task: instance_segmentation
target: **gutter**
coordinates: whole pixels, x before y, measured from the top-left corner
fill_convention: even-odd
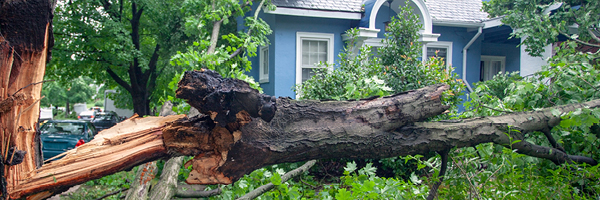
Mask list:
[[[471,22],[453,21],[434,20],[432,20],[432,24],[434,25],[441,26],[458,27],[471,28],[477,28],[482,26],[484,24],[481,22]]]
[[[469,92],[473,92],[473,90],[467,80],[467,75],[466,71],[467,67],[467,51],[470,46],[475,42],[482,33],[483,26],[480,26],[477,33],[468,43],[463,49],[462,51],[463,55],[463,60],[462,75],[462,79],[464,83],[469,91]]]

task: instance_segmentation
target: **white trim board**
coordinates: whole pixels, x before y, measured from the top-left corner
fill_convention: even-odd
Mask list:
[[[427,58],[427,49],[428,47],[437,48],[447,48],[447,55],[446,60],[443,61],[446,63],[446,64],[448,71],[452,65],[453,42],[445,41],[438,41],[436,42],[428,43],[422,46],[422,58],[423,62],[426,62]]]
[[[266,11],[265,13],[271,14],[284,15],[294,16],[311,17],[326,18],[343,19],[347,19],[358,20],[362,19],[361,13],[334,11],[313,10],[293,8],[278,7],[273,11]]]
[[[270,62],[270,58],[269,60],[270,54],[269,46],[262,46],[261,48],[260,46],[259,61],[259,83],[268,83],[269,81],[270,67],[269,69]],[[265,60],[264,54],[266,50],[267,58],[266,59],[267,65],[268,66],[264,66],[265,62],[264,58]],[[266,74],[264,74],[264,68],[267,67],[268,73]]]
[[[296,53],[295,51],[296,57],[296,79],[295,83],[300,84],[302,80],[302,40],[306,39],[310,40],[314,40],[327,41],[328,43],[327,52],[328,50],[327,60],[331,70],[333,69],[334,59],[334,47],[335,43],[334,38],[334,34],[328,33],[301,32],[297,32],[296,35]],[[297,96],[298,98],[298,93]]]

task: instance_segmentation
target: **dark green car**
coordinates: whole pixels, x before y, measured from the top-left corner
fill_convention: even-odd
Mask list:
[[[80,145],[88,142],[94,138],[97,133],[96,129],[92,123],[88,121],[70,120],[50,120],[44,123],[40,129],[40,136],[42,143],[43,160],[47,160],[56,156],[68,150],[75,148]]]

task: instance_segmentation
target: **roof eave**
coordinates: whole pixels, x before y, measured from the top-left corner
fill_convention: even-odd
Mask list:
[[[460,27],[469,28],[474,28],[483,27],[484,25],[484,23],[480,22],[474,22],[456,21],[437,20],[433,19],[435,20],[432,20],[432,24],[438,26]]]
[[[273,11],[265,11],[269,14],[284,15],[294,16],[311,17],[326,18],[343,19],[360,20],[362,17],[362,13],[358,12],[333,11],[325,10],[318,10],[310,9],[296,8],[278,7]]]

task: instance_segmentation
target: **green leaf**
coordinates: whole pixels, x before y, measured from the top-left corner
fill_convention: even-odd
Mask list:
[[[338,200],[353,200],[351,192],[346,190],[347,189],[344,188],[337,190],[337,192],[335,196],[335,199]]]
[[[282,184],[281,175],[278,174],[280,173],[273,173],[273,175],[270,179],[272,183],[276,186],[278,186]]]
[[[421,184],[422,180],[419,179],[414,172],[412,172],[409,178],[411,179],[409,180],[415,184]]]
[[[348,162],[346,166],[345,168],[344,166],[344,171],[350,173],[354,172],[357,168],[357,164],[353,161],[354,162]]]

